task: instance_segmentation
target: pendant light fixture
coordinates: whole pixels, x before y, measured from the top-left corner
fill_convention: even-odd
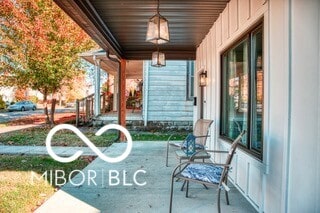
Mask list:
[[[165,58],[165,54],[159,51],[159,47],[158,50],[152,53],[152,59],[151,66],[157,67],[161,67],[166,66]]]
[[[160,15],[159,10],[159,0],[157,2],[157,13],[149,19],[148,24],[146,37],[146,41],[151,42],[155,44],[163,44],[169,42],[169,32],[168,23],[167,19]]]

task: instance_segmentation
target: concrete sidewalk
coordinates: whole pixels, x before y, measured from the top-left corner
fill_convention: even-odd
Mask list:
[[[6,154],[19,155],[23,154],[28,155],[49,155],[45,146],[16,146],[4,145],[0,145],[0,154]],[[70,156],[74,154],[77,150],[82,150],[84,156],[98,156],[88,147],[75,147],[57,146],[53,146],[52,148],[54,152],[55,153],[60,156]],[[106,147],[98,147],[102,152],[106,150]]]
[[[99,158],[96,159],[57,192],[46,202],[36,210],[36,213],[73,212],[118,212],[125,213],[134,212],[147,213],[151,212],[158,213],[167,213],[169,209],[170,179],[173,168],[177,161],[172,152],[169,159],[170,167],[165,167],[165,158],[166,142],[134,142],[131,154],[124,160],[118,163],[107,163]],[[200,184],[190,183],[189,198],[185,198],[185,192],[181,192],[180,189],[182,182],[178,182],[174,186],[173,212],[199,212],[203,213],[210,212],[217,212],[217,192],[216,188],[210,188],[207,190]],[[223,195],[221,200],[222,212],[227,212],[250,213],[256,211],[235,187],[230,184],[231,191],[229,193],[230,205],[227,205]],[[104,154],[108,156],[118,156],[122,154],[126,147],[126,143],[114,143],[112,146],[105,150]],[[110,182],[110,172],[118,173],[117,179],[112,177]],[[147,183],[142,186],[135,184],[134,179],[139,183]],[[116,182],[118,177],[119,183],[114,185],[110,183]],[[80,185],[75,185],[71,183],[83,183]],[[140,172],[135,175],[136,171],[146,171]]]

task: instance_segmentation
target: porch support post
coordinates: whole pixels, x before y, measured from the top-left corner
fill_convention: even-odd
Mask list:
[[[119,80],[118,75],[115,75],[114,78],[114,89],[113,104],[113,111],[117,111],[118,105],[118,92],[119,88],[118,83],[119,85]]]
[[[95,85],[94,102],[94,116],[97,116],[101,114],[101,107],[100,90],[100,59],[97,59],[95,55],[93,57],[95,64],[96,71],[95,74]]]
[[[120,70],[118,82],[119,82],[119,91],[118,89],[119,97],[119,102],[121,103],[118,103],[119,109],[119,124],[124,127],[126,127],[126,96],[125,98],[126,90],[126,72],[125,74],[126,68],[126,61],[125,59],[121,59],[120,66]],[[125,137],[122,133],[119,140],[124,141],[125,139]]]

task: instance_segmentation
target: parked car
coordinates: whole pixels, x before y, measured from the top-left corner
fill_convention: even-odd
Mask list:
[[[21,111],[32,110],[36,110],[36,106],[33,102],[29,101],[22,101],[18,102],[12,105],[8,106],[7,110],[10,111]]]

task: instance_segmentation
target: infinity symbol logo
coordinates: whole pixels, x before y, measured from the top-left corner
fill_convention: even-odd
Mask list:
[[[115,158],[109,157],[103,154],[85,135],[77,128],[71,125],[67,124],[56,125],[53,129],[51,129],[47,136],[46,141],[46,147],[48,152],[51,157],[57,161],[65,163],[71,162],[75,160],[82,155],[83,151],[79,150],[73,155],[69,157],[61,157],[55,154],[52,149],[51,142],[53,136],[57,131],[65,129],[71,130],[73,132],[94,152],[103,160],[110,163],[116,163],[121,161],[125,159],[130,154],[132,147],[132,138],[128,130],[120,125],[114,124],[105,125],[95,133],[96,137],[101,135],[106,131],[111,129],[115,129],[121,131],[126,136],[127,140],[127,146],[125,152],[121,155]]]

